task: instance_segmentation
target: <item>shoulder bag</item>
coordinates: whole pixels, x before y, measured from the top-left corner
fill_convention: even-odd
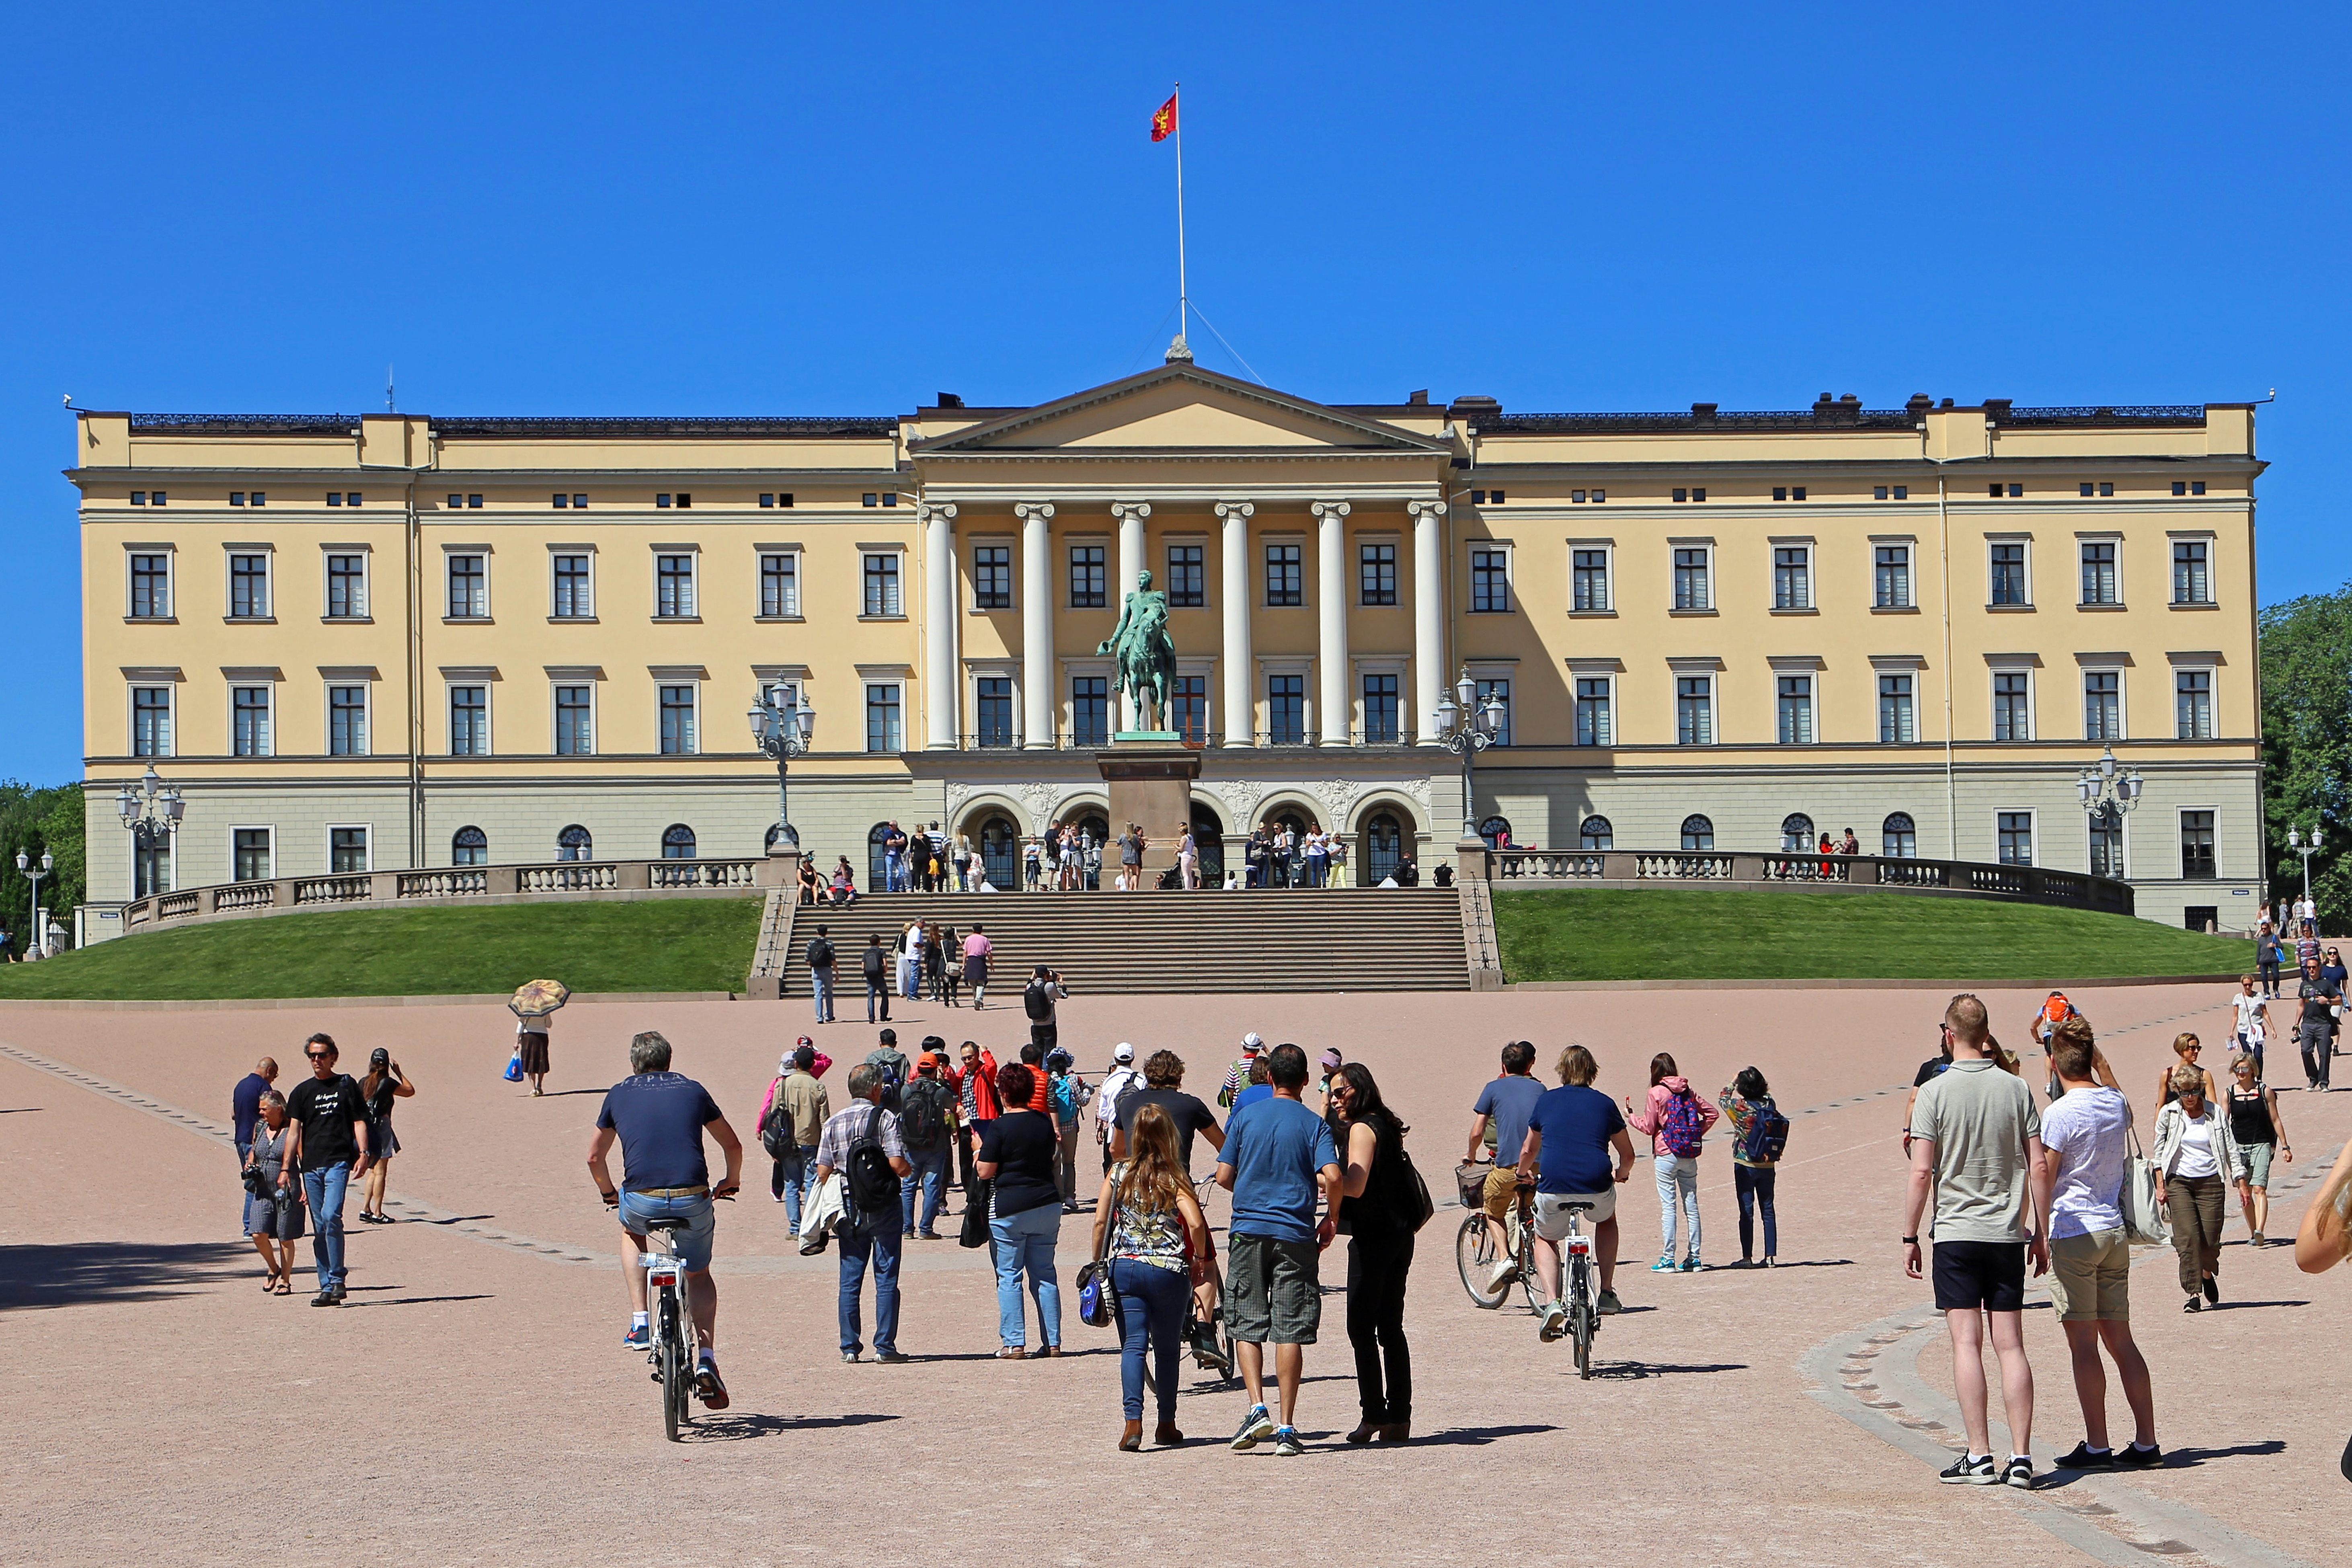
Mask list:
[[[2126,1160],[2119,1205],[2128,1246],[2162,1246],[2170,1242],[2169,1218],[2164,1207],[2157,1203],[2155,1194],[2156,1182],[2154,1165],[2144,1157],[2136,1130],[2132,1133],[2132,1152]]]
[[[1114,1319],[1108,1266],[1105,1256],[1119,1222],[1120,1207],[1118,1188],[1114,1184],[1112,1205],[1103,1226],[1101,1240],[1092,1258],[1079,1269],[1076,1279],[1081,1320],[1090,1327],[1100,1328],[1110,1326]],[[1114,1170],[1114,1181],[1124,1169],[1123,1165]]]

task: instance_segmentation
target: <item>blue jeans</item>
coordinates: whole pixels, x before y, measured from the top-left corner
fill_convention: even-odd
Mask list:
[[[1059,1203],[1052,1202],[1009,1215],[992,1217],[990,1227],[997,1280],[1001,1342],[1009,1347],[1025,1347],[1026,1335],[1021,1279],[1025,1269],[1035,1300],[1045,1344],[1054,1348],[1061,1343],[1061,1304],[1054,1256],[1061,1215]]]
[[[1777,1167],[1735,1164],[1735,1192],[1738,1206],[1738,1222],[1743,1260],[1753,1257],[1753,1211],[1760,1206],[1763,1229],[1763,1257],[1777,1257],[1777,1224],[1775,1204]]]
[[[869,1024],[889,1021],[890,989],[887,978],[868,978],[865,981],[866,991],[866,1004]]]
[[[342,1287],[346,1277],[342,1211],[352,1164],[349,1162],[338,1162],[320,1169],[301,1171],[300,1176],[313,1226],[313,1244],[320,1291],[324,1292]]]
[[[1179,1360],[1191,1295],[1188,1273],[1116,1258],[1109,1264],[1116,1321],[1122,1335],[1121,1372],[1124,1416],[1129,1420],[1142,1419],[1147,1345],[1152,1352],[1151,1380],[1159,1420],[1173,1422],[1178,1394]]]
[[[834,1021],[834,1004],[835,972],[830,969],[817,970],[810,971],[815,1022],[823,1023]]]
[[[937,1217],[943,1205],[943,1185],[951,1151],[944,1142],[927,1152],[908,1149],[907,1157],[912,1169],[901,1180],[902,1228],[928,1235],[935,1232]],[[919,1226],[916,1194],[919,1186],[922,1201]]]
[[[866,1266],[870,1257],[874,1271],[876,1320],[874,1347],[877,1352],[895,1353],[900,1303],[898,1278],[903,1239],[894,1231],[866,1232],[844,1227],[840,1233],[838,1320],[841,1351],[851,1353],[861,1350],[860,1297]]]
[[[813,1192],[816,1146],[789,1146],[784,1156],[774,1161],[776,1187],[786,1205],[789,1228],[795,1236],[799,1232],[803,1206]]]
[[[1696,1259],[1700,1251],[1701,1233],[1697,1196],[1697,1156],[1657,1155],[1655,1177],[1660,1206],[1663,1255],[1671,1257],[1675,1251],[1677,1198],[1686,1219],[1688,1256]]]

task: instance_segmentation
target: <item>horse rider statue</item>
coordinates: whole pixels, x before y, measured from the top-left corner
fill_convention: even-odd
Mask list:
[[[1097,646],[1097,654],[1112,656],[1117,663],[1118,690],[1132,697],[1140,724],[1145,730],[1166,729],[1170,689],[1175,675],[1175,651],[1168,629],[1168,604],[1166,593],[1152,589],[1152,575],[1148,569],[1139,573],[1136,589],[1126,595],[1119,619],[1110,637]]]

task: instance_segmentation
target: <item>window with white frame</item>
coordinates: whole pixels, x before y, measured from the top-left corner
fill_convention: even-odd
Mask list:
[[[867,682],[865,687],[866,737],[866,751],[876,753],[889,753],[903,751],[901,685],[895,682]]]
[[[131,688],[131,733],[132,755],[142,757],[168,757],[173,755],[173,689],[167,685],[142,685]]]
[[[2171,602],[2176,605],[2209,605],[2213,603],[2210,568],[2211,545],[2210,541],[2201,539],[2187,540],[2176,539],[2172,545],[2172,583]]]
[[[2180,874],[2182,879],[2214,880],[2218,876],[2216,844],[2216,813],[2209,809],[2184,809],[2179,812]]]
[[[1300,745],[1306,742],[1306,706],[1305,676],[1297,674],[1274,674],[1267,677],[1267,723],[1268,743],[1274,745]]]
[[[1988,604],[1994,607],[2023,607],[2031,605],[2027,542],[1995,539],[1988,542]]]
[[[1612,595],[1610,551],[1605,546],[1575,547],[1571,551],[1571,611],[1578,613],[1602,613],[1612,610]]]
[[[167,619],[172,616],[173,593],[172,578],[173,552],[163,551],[152,552],[133,552],[127,556],[128,585],[128,616],[133,619]]]
[[[1613,744],[1612,714],[1612,678],[1604,676],[1580,677],[1575,679],[1574,716],[1575,744],[1587,747],[1606,747]]]
[[[1907,609],[1913,606],[1912,576],[1912,546],[1906,543],[1875,545],[1874,552],[1874,605],[1882,609]]]
[[[1801,674],[1780,674],[1776,678],[1777,694],[1777,738],[1780,744],[1810,744],[1814,741],[1813,681],[1812,676]]]
[[[487,618],[489,615],[487,586],[487,557],[484,553],[450,552],[445,556],[447,581],[446,618],[461,620]]]
[[[231,880],[240,882],[268,880],[274,877],[274,830],[268,826],[232,827],[232,854]]]
[[[273,754],[272,731],[273,687],[268,683],[234,685],[231,689],[233,754],[242,757],[266,757]]]
[[[1511,679],[1500,677],[1476,677],[1475,700],[1476,707],[1483,710],[1490,700],[1499,705],[1499,712],[1492,743],[1498,746],[1509,746],[1512,733]],[[1464,715],[1465,722],[1472,716]]]
[[[2213,672],[2210,669],[2182,668],[2175,670],[2176,705],[2176,736],[2182,740],[2210,740],[2214,733],[2213,698]]]
[[[329,552],[325,556],[325,616],[330,619],[367,619],[369,600],[367,574],[368,552]]]
[[[2117,566],[2118,543],[2112,540],[2091,540],[2079,542],[2081,597],[2079,602],[2084,605],[2102,606],[2115,605],[2120,603]]]
[[[1773,552],[1773,609],[1780,611],[1808,610],[1813,607],[1811,588],[1811,545],[1775,545]]]
[[[270,566],[271,556],[269,552],[233,552],[228,555],[229,617],[233,619],[267,619],[271,617]]]
[[[1069,605],[1071,608],[1106,608],[1108,602],[1106,577],[1106,546],[1099,544],[1073,544],[1068,546]],[[873,590],[870,570],[868,591],[870,602]]]
[[[1711,610],[1711,546],[1677,546],[1673,549],[1673,582],[1672,608],[1676,611],[1696,612]]]
[[[2111,801],[2086,816],[2088,840],[2088,868],[2093,875],[2116,879],[2126,878],[2126,830],[2124,815]]]
[[[1394,744],[1400,740],[1400,678],[1396,673],[1376,672],[1362,675],[1363,742],[1367,744]]]
[[[1879,736],[1881,744],[1909,744],[1916,741],[1914,705],[1914,677],[1907,673],[1882,671],[1877,677]]]
[[[561,620],[588,620],[595,616],[592,552],[565,551],[551,552],[551,616]]]
[[[1360,543],[1360,604],[1368,606],[1394,606],[1397,603],[1397,546],[1392,543]]]
[[[760,591],[758,616],[763,619],[792,619],[802,616],[800,555],[797,551],[764,550],[759,552]]]
[[[370,829],[367,826],[330,826],[330,872],[338,875],[365,873],[372,869]]]
[[[1172,542],[1167,545],[1167,569],[1166,590],[1171,608],[1201,608],[1205,606],[1205,585],[1204,546],[1198,543]]]
[[[2021,866],[2034,865],[2033,837],[2033,815],[2031,811],[1997,812],[1996,822],[1998,860],[2002,864]]]
[[[1507,613],[1511,609],[1510,553],[1508,548],[1479,546],[1470,551],[1471,613]]]
[[[1071,731],[1073,744],[1081,747],[1108,747],[1111,734],[1109,681],[1106,676],[1078,676],[1072,679],[1071,710]],[[1004,719],[1007,734],[1012,731],[1009,706]]]
[[[1014,608],[1013,548],[1010,544],[983,544],[974,546],[972,560],[972,608],[982,611],[1005,611]]]
[[[2119,668],[2091,668],[2084,670],[2084,739],[2090,741],[2111,742],[2123,740],[2122,673]]]
[[[553,687],[554,747],[555,754],[583,756],[594,754],[594,689],[593,684],[563,684]]]
[[[1709,675],[1678,675],[1676,679],[1676,742],[1685,745],[1706,745],[1713,743],[1714,734],[1712,704],[1714,681]]]
[[[1302,545],[1293,542],[1269,542],[1265,545],[1265,603],[1268,607],[1298,607],[1304,605],[1303,588]]]
[[[698,685],[693,682],[660,684],[657,689],[659,752],[666,755],[689,755],[698,752],[697,717]]]
[[[664,619],[692,619],[697,617],[696,555],[692,552],[656,552],[656,598],[655,617]]]
[[[1993,740],[2003,742],[2021,742],[2032,740],[2031,672],[2024,669],[2002,669],[1992,672],[1991,689]]]
[[[328,689],[328,751],[331,755],[355,756],[369,754],[368,712],[370,687],[363,683],[331,685]]]
[[[1014,684],[1011,676],[985,675],[974,679],[974,711],[976,744],[983,748],[1009,748],[1014,744]],[[1090,743],[1108,744],[1108,737]]]
[[[860,614],[871,617],[898,617],[904,614],[901,576],[902,557],[898,552],[866,552],[862,554],[863,594]]]
[[[491,752],[488,685],[467,683],[448,686],[448,752],[454,756],[483,756]]]

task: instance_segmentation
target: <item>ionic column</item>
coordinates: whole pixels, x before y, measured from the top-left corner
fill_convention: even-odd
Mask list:
[[[1145,564],[1144,520],[1150,516],[1150,505],[1145,502],[1112,502],[1109,509],[1119,528],[1117,552],[1117,576],[1108,596],[1108,605],[1115,609],[1124,605],[1126,595],[1136,587],[1138,575]],[[1131,731],[1139,728],[1140,719],[1131,696],[1122,688],[1119,696],[1120,730]]]
[[[1344,522],[1350,510],[1349,502],[1316,502],[1309,509],[1318,521],[1319,696],[1318,721],[1320,744],[1339,747],[1348,744],[1351,710],[1347,630],[1347,598]]]
[[[957,677],[956,568],[952,525],[958,509],[953,503],[924,503],[918,505],[919,519],[925,531],[924,552],[927,595],[927,625],[925,628],[926,743],[927,749],[954,749],[959,743],[960,682]]]
[[[1247,502],[1220,502],[1213,508],[1222,523],[1223,708],[1221,728],[1224,746],[1254,746],[1254,670],[1248,531],[1255,504]]]
[[[1444,551],[1442,521],[1448,510],[1444,500],[1414,500],[1406,505],[1414,523],[1414,637],[1413,705],[1418,744],[1437,745],[1434,716],[1444,691],[1445,666],[1444,641],[1446,599],[1443,578]]]
[[[1013,510],[1024,525],[1022,552],[1023,698],[1023,736],[1024,747],[1050,749],[1054,745],[1053,611],[1049,532],[1049,522],[1055,510],[1052,503],[1019,503]]]

